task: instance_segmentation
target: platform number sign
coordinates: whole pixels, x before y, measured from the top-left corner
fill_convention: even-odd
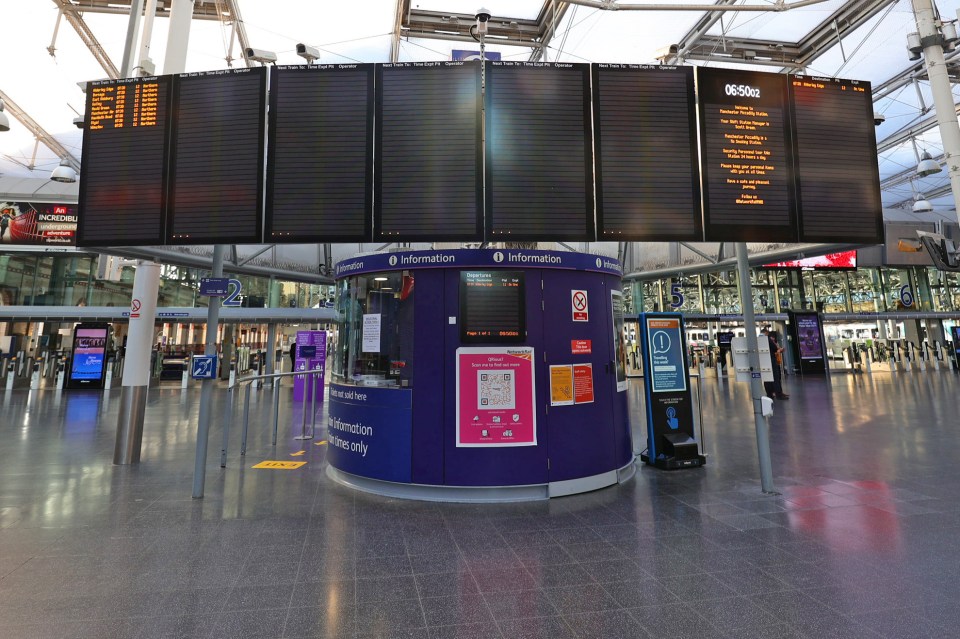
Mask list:
[[[914,303],[914,296],[912,292],[911,288],[909,284],[902,286],[899,291],[899,297],[901,304],[905,307],[909,308],[913,307]]]
[[[571,290],[572,312],[572,318],[574,322],[585,322],[589,321],[588,294],[586,290]]]
[[[671,298],[670,307],[676,309],[681,308],[685,300],[682,290],[682,283],[678,282],[673,282],[671,285],[671,289],[670,294]]]

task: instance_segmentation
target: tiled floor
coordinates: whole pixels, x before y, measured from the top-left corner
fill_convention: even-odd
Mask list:
[[[219,468],[220,430],[211,433],[206,499],[190,499],[198,392],[162,389],[151,393],[140,466],[111,466],[119,393],[20,392],[3,395],[0,416],[0,638],[200,637],[522,638],[877,638],[956,637],[960,626],[960,391],[960,375],[927,373],[787,380],[790,401],[778,402],[771,437],[779,498],[760,494],[753,427],[746,387],[705,380],[707,468],[668,473],[643,467],[629,484],[543,504],[469,505],[405,502],[355,492],[331,483],[323,473],[325,448],[308,442],[303,456],[290,433],[300,418],[285,411],[277,452],[269,447],[267,392],[254,400],[250,451],[240,459],[235,432],[226,471]],[[308,465],[296,471],[252,470],[251,464],[270,458],[306,460]]]

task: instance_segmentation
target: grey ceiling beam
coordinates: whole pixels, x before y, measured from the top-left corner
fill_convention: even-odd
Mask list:
[[[0,97],[9,113],[31,132],[35,139],[46,146],[58,156],[61,160],[65,160],[75,171],[80,171],[80,161],[72,153],[50,134],[26,112],[21,108],[6,94],[0,89]],[[35,167],[30,166],[31,170]]]
[[[54,0],[64,18],[74,29],[91,53],[107,74],[110,79],[116,79],[120,77],[120,72],[89,27],[83,19],[82,12],[91,10],[70,0]],[[129,15],[129,7],[124,14]]]
[[[408,9],[402,17],[403,22],[400,28],[403,37],[412,37],[447,40],[477,42],[470,31],[476,24],[476,18],[474,14],[450,13],[412,9]],[[488,22],[487,43],[533,47],[539,46],[543,35],[540,24],[533,20],[518,20],[493,16]],[[408,8],[410,3],[404,0]]]
[[[807,66],[815,58],[848,35],[862,26],[880,12],[891,4],[895,4],[897,0],[851,0],[846,2],[835,12],[807,34],[798,44],[798,61],[801,66]]]

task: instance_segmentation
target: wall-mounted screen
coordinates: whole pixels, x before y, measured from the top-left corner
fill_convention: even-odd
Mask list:
[[[835,242],[838,238],[843,241],[869,243],[883,243],[883,224],[871,86],[868,82],[796,75],[790,76],[790,92],[794,123],[795,153],[798,187],[798,207],[800,211],[800,242]]]
[[[339,65],[307,65],[272,68],[269,119],[266,222],[265,242],[370,242],[372,216],[374,64],[343,64]]]
[[[78,209],[77,246],[163,245],[167,180],[167,159],[170,125],[171,76],[88,82],[86,90],[86,125],[84,129]]]
[[[699,172],[698,168],[693,69],[689,67],[655,66],[618,64],[596,64],[592,66],[594,138],[596,171],[598,239],[614,241],[702,241],[702,231]]]
[[[768,264],[764,264],[762,268],[775,269],[823,270],[855,270],[857,267],[857,252],[854,250],[828,254],[820,256],[795,260],[790,260]]]
[[[697,67],[697,83],[699,98],[701,161],[705,233],[707,241],[749,241],[796,242],[798,236],[794,195],[794,177],[789,132],[787,75],[705,67]]]
[[[423,62],[377,65],[376,193],[374,200],[374,230],[376,239],[382,241],[483,241],[482,160],[480,66],[478,61],[468,62]]]
[[[174,101],[174,131],[172,151],[168,238],[170,244],[255,243],[262,241],[264,132],[265,126],[266,68],[261,67],[181,74],[177,78]]]
[[[109,335],[109,324],[78,324],[74,331],[72,358],[68,382],[68,387],[72,388],[95,387],[102,387],[106,363],[106,352]]]
[[[72,246],[76,243],[77,215],[77,206],[62,204],[6,201],[0,203],[0,249],[5,245],[25,246]]]
[[[489,270],[485,271],[461,271],[460,276],[460,335],[462,343],[488,343],[521,342],[526,340],[524,272],[518,271]]]
[[[561,63],[488,62],[486,72],[485,109],[486,117],[486,240],[547,241],[587,241],[595,239],[591,118],[590,114],[589,65]]]

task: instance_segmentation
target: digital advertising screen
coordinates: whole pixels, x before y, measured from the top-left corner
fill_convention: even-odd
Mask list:
[[[789,142],[787,75],[705,67],[697,67],[697,82],[699,100],[701,160],[705,233],[708,241],[747,241],[796,242],[798,237],[791,146]]]
[[[526,340],[525,313],[525,288],[524,272],[490,270],[486,271],[461,271],[460,276],[460,336],[463,343],[484,343],[521,342]]]
[[[594,137],[597,195],[597,232],[599,241],[699,241],[703,239],[702,228],[693,68],[685,67],[614,64],[594,64],[592,70]]]
[[[64,204],[0,201],[0,246],[75,246],[78,217],[76,206]]]
[[[414,62],[377,65],[376,124],[376,189],[374,201],[374,231],[377,241],[483,241],[483,163],[480,70],[479,61],[468,62]]]
[[[815,314],[798,314],[795,319],[798,338],[798,348],[801,359],[805,359],[810,360],[823,358],[823,351],[819,317]]]
[[[487,62],[486,67],[485,110],[486,116],[486,240],[545,241],[591,241],[595,239],[591,113],[590,102],[590,69],[588,64],[505,62]]]
[[[271,68],[267,174],[266,242],[363,242],[371,240],[373,178],[374,64],[342,64],[338,65],[302,65]]]
[[[814,257],[764,264],[761,268],[774,269],[825,270],[857,270],[857,252],[854,250],[835,253]]]
[[[165,229],[168,154],[172,76],[93,81],[86,84],[86,124],[83,135],[78,207],[77,246],[93,246],[159,245],[164,243]]]
[[[169,214],[167,233],[169,244],[257,243],[262,240],[263,205],[263,166],[265,130],[266,68],[259,67],[179,74],[176,78]]]
[[[834,242],[838,240],[868,244],[883,243],[883,224],[871,86],[869,82],[799,75],[790,75],[790,91],[794,128],[794,138],[801,242]]]
[[[69,382],[73,387],[88,385],[99,386],[102,382],[105,370],[107,342],[110,328],[106,325],[82,325],[77,326],[74,332],[72,361],[70,371]]]

